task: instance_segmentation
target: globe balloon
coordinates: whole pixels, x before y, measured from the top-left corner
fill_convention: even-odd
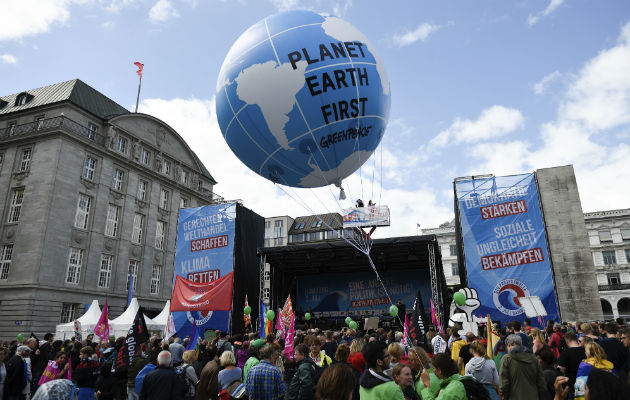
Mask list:
[[[271,321],[273,321],[275,318],[275,312],[272,310],[268,310],[266,313],[266,318]]]
[[[249,28],[237,39],[226,56],[219,75],[216,91],[216,113],[224,139],[236,156],[254,172],[274,182],[295,187],[319,187],[333,183],[338,185],[362,165],[376,149],[385,131],[390,109],[390,90],[388,76],[374,46],[358,29],[338,17],[326,16],[309,11],[294,11],[279,13],[266,18]]]
[[[311,319],[311,314],[309,313],[305,313],[305,320],[307,320],[307,321]]]
[[[461,292],[457,292],[453,294],[453,299],[456,304],[462,306],[466,304],[466,296]]]
[[[358,327],[358,323],[355,321],[351,321],[349,325],[350,328],[354,330],[356,330]]]
[[[392,317],[396,317],[398,314],[398,307],[395,305],[391,305],[389,309],[389,312]]]
[[[251,305],[250,307],[249,305],[244,307],[244,314],[246,315],[250,315],[251,313]]]

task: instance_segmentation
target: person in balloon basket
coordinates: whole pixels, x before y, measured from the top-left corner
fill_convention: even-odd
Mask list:
[[[172,366],[172,357],[170,351],[161,351],[158,356],[158,366],[152,371],[145,376],[140,393],[140,400],[184,400],[188,391],[185,383],[175,371]]]
[[[359,380],[359,385],[360,399],[365,400],[404,400],[404,395],[401,388],[388,376],[383,372],[389,368],[390,364],[390,356],[387,350],[387,343],[380,341],[373,341],[367,344],[364,354],[368,368],[364,371]]]
[[[283,397],[286,391],[286,387],[282,378],[282,374],[278,368],[273,365],[275,354],[275,350],[273,346],[268,345],[261,348],[259,353],[261,362],[250,369],[247,375],[247,381],[246,383],[247,391],[250,400],[274,400]]]

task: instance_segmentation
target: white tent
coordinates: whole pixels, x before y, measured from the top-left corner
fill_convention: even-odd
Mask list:
[[[89,334],[94,332],[94,328],[101,316],[101,309],[98,300],[93,300],[86,313],[77,319],[81,324],[81,333],[84,339]],[[57,325],[56,328],[55,338],[62,340],[69,338],[75,335],[74,321],[68,323]]]
[[[126,310],[118,317],[110,322],[110,334],[112,334],[117,338],[121,336],[126,336],[129,329],[132,325],[136,315],[139,308],[139,304],[137,298],[133,297],[131,301]]]
[[[170,312],[170,300],[166,302],[166,303],[162,311],[153,319],[149,318],[145,315],[145,319],[148,329],[152,331],[163,331],[167,323]]]

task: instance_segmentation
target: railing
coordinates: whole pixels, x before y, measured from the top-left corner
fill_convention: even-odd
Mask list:
[[[34,121],[29,123],[19,125],[15,125],[0,129],[0,140],[5,140],[32,134],[38,134],[56,130],[60,130],[82,138],[91,140],[100,145],[104,145],[106,137],[98,133],[94,130],[84,126],[64,116],[58,116],[52,118]]]
[[[623,284],[619,283],[619,284],[599,285],[598,286],[599,291],[622,290],[625,290],[630,289],[630,284]]]

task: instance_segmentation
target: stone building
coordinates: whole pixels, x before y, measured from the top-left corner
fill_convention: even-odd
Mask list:
[[[436,235],[440,248],[443,267],[447,285],[455,287],[460,285],[459,268],[457,256],[457,252],[458,248],[455,231],[455,221],[451,220],[450,222],[445,222],[441,224],[436,228],[432,228],[422,229],[422,235]]]
[[[612,210],[584,213],[584,218],[589,237],[590,247],[597,276],[597,282],[599,290],[599,295],[605,319],[611,319],[620,317],[630,321],[630,209],[621,209],[619,210]]]
[[[94,298],[102,305],[107,298],[110,308],[110,319],[120,315],[127,302],[129,277],[133,276],[133,294],[151,317],[151,310],[160,310],[171,294],[178,208],[210,204],[222,200],[213,194],[214,179],[179,134],[162,121],[150,115],[132,113],[81,81],[77,79],[6,96],[0,98],[0,255],[0,338],[10,338],[19,333],[54,331],[54,325],[74,320]]]

